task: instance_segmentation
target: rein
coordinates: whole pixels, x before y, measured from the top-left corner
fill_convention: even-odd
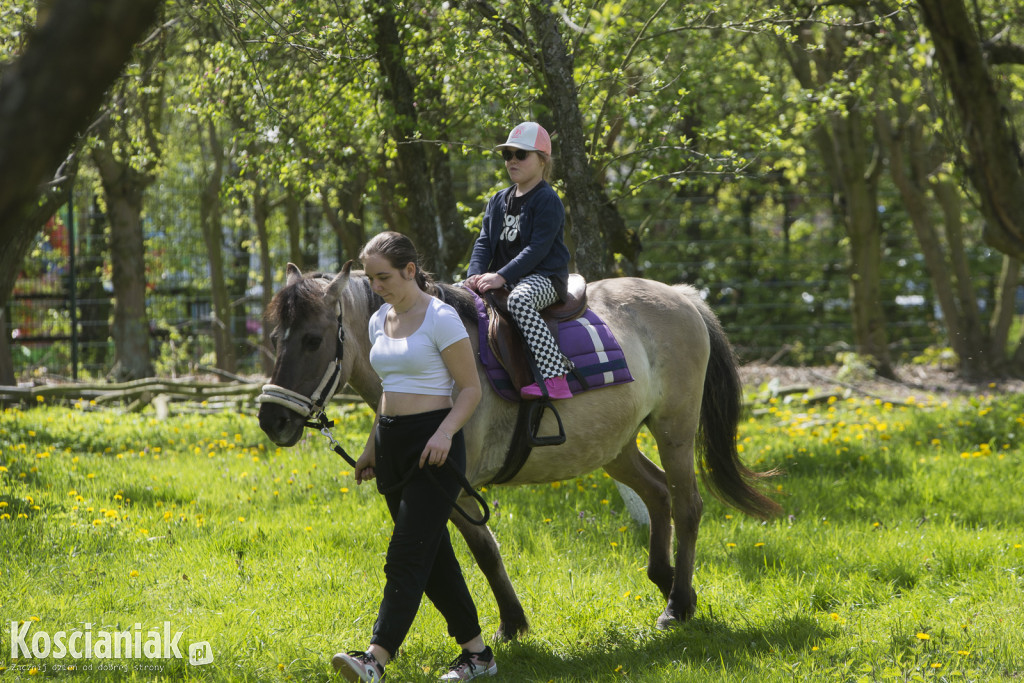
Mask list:
[[[345,337],[340,301],[337,305],[338,332],[335,358],[329,363],[319,384],[310,397],[274,384],[264,384],[256,401],[260,403],[271,403],[282,406],[305,417],[305,426],[316,429],[330,441],[333,450],[351,466],[356,468],[356,462],[333,436],[331,429],[335,423],[326,417],[325,409],[338,389],[341,379]],[[472,518],[451,496],[445,496],[456,511],[472,524],[479,526],[486,525],[490,517],[490,509],[483,497],[471,484],[463,473],[457,469],[452,469],[462,489],[477,501],[483,509],[483,516],[479,520]],[[402,487],[412,478],[418,466],[414,465],[401,481],[381,493],[389,493]],[[440,488],[441,486],[429,468],[425,468],[429,478]]]

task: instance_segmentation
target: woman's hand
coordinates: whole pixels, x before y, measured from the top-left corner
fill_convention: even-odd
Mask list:
[[[365,450],[357,461],[355,467],[355,477],[357,485],[365,481],[369,481],[375,478],[375,454],[369,450]]]
[[[431,437],[427,443],[420,457],[419,466],[421,470],[427,464],[439,467],[445,463],[451,446],[451,437],[440,427]]]

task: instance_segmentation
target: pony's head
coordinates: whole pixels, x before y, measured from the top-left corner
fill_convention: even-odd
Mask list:
[[[351,359],[346,359],[344,353],[343,294],[348,285],[351,263],[347,263],[340,274],[332,278],[318,275],[304,276],[294,264],[288,263],[286,285],[273,298],[266,313],[267,322],[273,327],[272,335],[276,356],[273,373],[260,398],[259,425],[270,439],[279,446],[292,446],[298,441],[308,421],[321,413],[335,391],[344,385],[351,371]]]

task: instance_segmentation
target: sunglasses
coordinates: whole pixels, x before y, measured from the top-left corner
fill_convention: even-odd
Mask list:
[[[519,149],[514,150],[504,149],[501,152],[502,156],[505,161],[511,160],[514,156],[516,159],[521,161],[526,159],[530,153],[530,151]]]

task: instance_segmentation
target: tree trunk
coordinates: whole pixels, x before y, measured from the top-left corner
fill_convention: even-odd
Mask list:
[[[41,201],[25,215],[25,225],[37,227],[33,230],[25,231],[13,244],[6,246],[4,250],[16,250],[20,255],[17,261],[15,276],[22,272],[22,264],[32,245],[39,230],[60,208],[67,201],[68,193],[67,187],[72,184],[77,173],[77,163],[72,163],[64,175],[64,179],[46,193]],[[0,385],[13,385],[16,381],[11,344],[7,329],[7,325],[15,321],[6,320],[0,321],[0,358]],[[16,276],[10,283],[10,290],[0,295],[0,313],[7,312],[7,303],[16,281]],[[6,318],[6,314],[0,316]]]
[[[1024,373],[1024,368],[1014,366],[1009,351],[1009,337],[1015,314],[1016,296],[1020,282],[1022,262],[1012,257],[1004,255],[999,281],[999,287],[991,322],[991,357],[999,359],[1000,365],[993,369],[999,372],[1008,372],[1016,377]]]
[[[546,0],[530,3],[530,20],[539,42],[538,60],[546,86],[545,99],[554,123],[552,132],[557,143],[556,170],[564,181],[569,237],[575,248],[575,265],[577,270],[589,279],[599,279],[613,274],[616,268],[615,255],[622,256],[619,265],[626,274],[635,274],[641,247],[637,235],[626,227],[624,220],[608,197],[587,157],[587,143],[579,106],[572,58],[559,30],[559,18]]]
[[[430,169],[424,144],[417,140],[419,127],[415,88],[406,66],[405,51],[398,29],[393,7],[388,3],[366,2],[366,10],[374,15],[376,58],[386,86],[383,95],[393,111],[393,116],[387,117],[390,122],[390,133],[397,146],[397,166],[399,181],[405,189],[405,214],[409,224],[409,230],[421,256],[421,264],[427,271],[434,271],[444,264],[435,256],[441,233],[436,202],[430,180]]]
[[[878,161],[869,157],[873,137],[857,102],[850,100],[844,113],[827,115],[827,124],[820,125],[812,134],[832,183],[834,205],[841,216],[850,242],[850,292],[853,333],[857,352],[871,357],[876,370],[882,377],[895,378],[890,356],[881,288],[881,226],[877,211]],[[839,29],[832,29],[826,38],[824,50],[815,50],[817,62],[813,69],[807,50],[816,47],[809,29],[800,29],[805,41],[786,50],[796,78],[805,89],[813,90],[819,86],[815,78],[829,79],[842,62],[846,47],[845,34]]]
[[[358,258],[359,252],[367,238],[365,230],[365,205],[363,198],[369,177],[365,170],[357,173],[340,187],[334,191],[325,190],[321,193],[323,212],[342,246],[341,262]],[[337,205],[330,204],[332,197]]]
[[[114,343],[114,365],[109,374],[117,381],[127,381],[153,376],[153,369],[146,301],[147,288],[143,231],[141,219],[145,189],[154,180],[151,176],[132,167],[131,162],[117,159],[112,151],[114,142],[108,125],[100,131],[102,143],[93,150],[92,157],[100,175],[106,201],[110,230],[109,248],[114,296],[114,312],[111,333]]]
[[[261,307],[264,315],[268,309],[273,296],[273,265],[270,252],[268,228],[267,224],[270,212],[270,203],[265,187],[260,179],[254,179],[255,189],[253,195],[253,221],[257,236],[260,263]],[[260,347],[258,351],[260,368],[264,374],[269,377],[273,371],[275,357],[273,345],[271,338],[271,331],[265,319],[263,320]]]
[[[300,212],[301,202],[292,189],[286,187],[285,208],[285,216],[288,235],[288,261],[299,266],[304,270],[304,252],[302,246],[302,229]]]
[[[8,331],[7,310],[7,306],[0,306],[0,386],[12,386],[16,384],[17,379],[14,371],[13,358],[11,350],[11,339]]]
[[[5,247],[0,253],[0,308],[8,301],[25,253],[40,227],[25,220],[26,209],[30,209],[40,192],[39,185],[53,176],[66,157],[78,132],[85,127],[100,105],[107,89],[121,72],[134,44],[152,23],[163,0],[54,0],[50,18],[31,39],[24,54],[5,71],[0,86],[0,243]]]
[[[1024,167],[1016,135],[1007,119],[1008,111],[1001,101],[983,53],[981,42],[962,0],[918,0],[923,21],[931,34],[936,56],[959,113],[968,156],[966,166],[968,176],[979,195],[981,211],[986,219],[984,239],[1003,253],[1024,260]]]
[[[82,361],[86,366],[105,367],[109,361],[107,341],[110,337],[110,321],[113,307],[111,297],[103,285],[103,270],[108,249],[105,231],[106,220],[99,207],[98,197],[94,197],[79,251],[79,273],[87,288],[80,290],[79,306],[81,330],[79,340],[83,349]]]
[[[211,324],[215,347],[216,365],[218,369],[234,374],[237,370],[237,363],[233,341],[231,337],[231,308],[225,275],[223,249],[223,233],[221,203],[221,188],[223,183],[224,153],[219,137],[212,122],[200,123],[200,140],[205,149],[204,157],[209,161],[208,173],[202,189],[200,201],[200,223],[208,256],[211,285]]]
[[[459,214],[450,160],[447,151],[438,146],[430,149],[428,156],[431,167],[431,173],[436,204],[438,208],[439,237],[436,262],[437,273],[444,281],[450,281],[466,258],[473,241]]]

